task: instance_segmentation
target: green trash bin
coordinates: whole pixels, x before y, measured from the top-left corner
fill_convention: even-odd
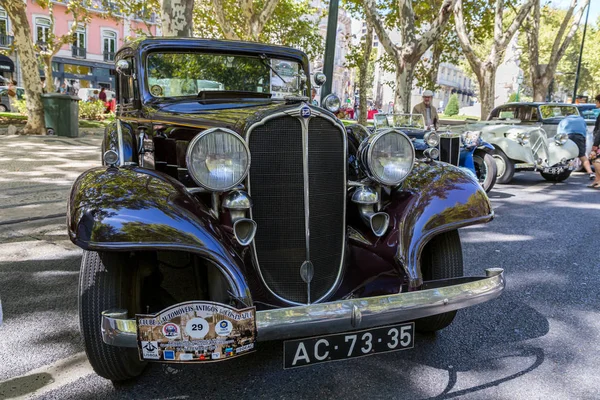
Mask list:
[[[78,102],[80,101],[79,97],[55,93],[42,94],[42,98],[44,109],[46,131],[48,135],[55,135],[69,137],[79,137],[79,113]]]

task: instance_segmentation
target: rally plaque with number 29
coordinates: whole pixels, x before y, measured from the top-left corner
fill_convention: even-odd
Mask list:
[[[293,368],[311,365],[319,363],[365,356],[374,354],[414,348],[414,322],[410,323],[331,335],[293,340],[284,342],[284,369]]]

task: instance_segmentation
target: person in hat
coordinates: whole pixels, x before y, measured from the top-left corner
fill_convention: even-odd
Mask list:
[[[435,129],[437,129],[439,119],[437,111],[433,106],[432,102],[433,96],[433,92],[430,90],[425,90],[422,95],[423,101],[414,107],[412,113],[415,114],[422,114],[424,118],[425,124],[428,127]]]

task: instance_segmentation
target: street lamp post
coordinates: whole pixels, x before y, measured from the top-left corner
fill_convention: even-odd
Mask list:
[[[329,9],[327,28],[325,50],[323,72],[326,76],[326,81],[321,90],[321,99],[325,98],[332,90],[332,85],[334,65],[335,50],[336,42],[337,24],[339,4],[339,0],[330,0]]]
[[[579,81],[581,67],[582,61],[582,55],[584,47],[585,39],[587,28],[588,19],[591,6],[591,2],[589,2],[587,7],[586,17],[581,45],[577,69],[575,80],[574,90],[572,100],[572,104],[576,104],[577,93]]]

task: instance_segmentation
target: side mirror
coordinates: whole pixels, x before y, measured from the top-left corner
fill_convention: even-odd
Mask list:
[[[326,81],[326,76],[323,72],[319,72],[314,74],[314,78],[315,86],[319,87],[323,85]]]
[[[126,60],[122,59],[123,60],[119,60],[116,64],[116,68],[115,68],[117,72],[126,76],[130,76],[132,67],[130,62]]]

